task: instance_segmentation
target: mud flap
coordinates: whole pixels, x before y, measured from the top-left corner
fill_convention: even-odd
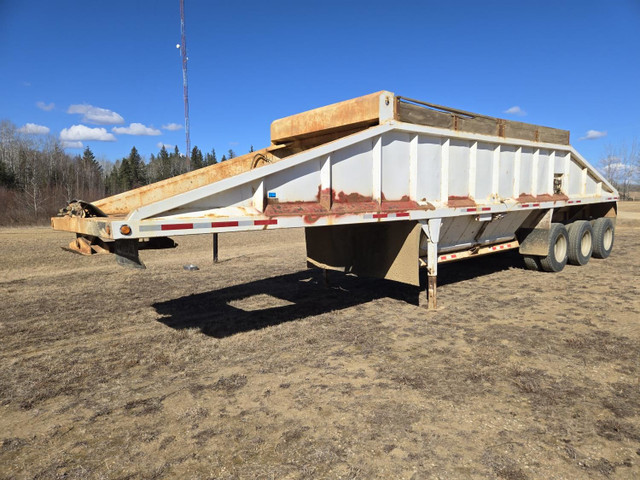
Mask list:
[[[519,247],[519,254],[525,255],[546,256],[549,251],[550,229],[531,229],[529,230],[523,230],[519,232],[519,236],[523,239]]]
[[[120,240],[115,240],[114,251],[117,263],[124,267],[145,269],[146,267],[139,257],[138,252],[139,243],[137,239],[118,239]]]
[[[305,229],[308,262],[310,266],[341,271],[367,277],[382,278],[416,286],[419,286],[419,244],[421,228],[417,222],[401,221],[370,224],[319,227],[309,227]]]
[[[519,253],[523,255],[547,256],[549,249],[549,239],[551,224],[553,213],[553,208],[546,211],[533,211],[525,221],[516,234],[519,244]]]

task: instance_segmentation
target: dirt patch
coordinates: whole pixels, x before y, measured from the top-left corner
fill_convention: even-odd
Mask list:
[[[61,251],[72,236],[37,228],[0,230],[0,340],[0,478],[409,478],[485,479],[640,478],[640,204],[621,204],[613,256],[554,274],[525,271],[517,252],[441,266],[439,284],[440,311],[428,313],[417,290],[389,282],[354,278],[332,272],[326,288],[321,273],[305,268],[303,231],[287,230],[221,235],[220,264],[211,264],[211,237],[178,237],[178,250],[142,252],[147,271],[120,270],[110,256],[86,258]],[[186,263],[198,264],[200,271],[183,271]]]

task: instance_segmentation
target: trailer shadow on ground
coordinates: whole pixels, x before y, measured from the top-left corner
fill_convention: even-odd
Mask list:
[[[255,330],[350,307],[369,302],[377,298],[387,297],[418,305],[419,291],[414,287],[384,280],[363,279],[337,272],[328,272],[329,283],[325,285],[322,270],[312,269],[289,274],[271,277],[209,292],[182,297],[152,305],[162,317],[158,320],[171,328],[180,329],[198,328],[206,335],[221,338],[248,331]]]
[[[324,280],[322,270],[312,269],[236,285],[230,287],[182,297],[163,302],[153,304],[153,308],[161,315],[159,321],[174,329],[198,329],[208,336],[222,338],[248,331],[260,329],[296,320],[341,310],[382,298],[389,298],[414,305],[418,308],[426,308],[420,305],[420,295],[425,295],[426,272],[422,271],[420,288],[386,280],[362,278],[338,272],[328,272],[328,285]],[[505,252],[501,254],[448,265],[441,267],[438,282],[440,286],[465,281],[479,276],[488,275],[511,268],[523,268],[521,257],[515,252]]]

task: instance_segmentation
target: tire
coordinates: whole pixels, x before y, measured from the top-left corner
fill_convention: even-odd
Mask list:
[[[593,224],[593,257],[604,259],[609,257],[612,250],[614,241],[614,226],[612,220],[606,217],[602,217],[595,220]]]
[[[524,255],[523,258],[525,266],[528,270],[536,271],[540,271],[541,267],[539,261],[540,257],[532,255]]]
[[[568,248],[569,242],[567,230],[562,224],[556,223],[552,223],[549,233],[549,247],[547,256],[539,258],[539,260],[542,270],[548,272],[559,272],[564,268],[568,260]]]
[[[568,252],[568,262],[573,265],[583,266],[587,264],[593,252],[593,230],[590,222],[582,220],[573,222],[567,227],[569,241]]]

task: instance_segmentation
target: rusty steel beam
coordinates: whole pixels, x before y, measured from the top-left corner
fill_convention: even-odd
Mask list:
[[[380,115],[380,96],[386,92],[381,91],[372,94],[333,104],[276,120],[271,125],[271,141],[275,144],[309,137],[322,133],[329,133],[345,129],[352,129],[359,126],[372,126],[379,123]]]
[[[192,171],[116,195],[93,202],[93,206],[97,207],[108,215],[125,215],[141,206],[161,200],[182,193],[249,171],[254,168],[262,166],[266,163],[256,163],[254,159],[258,156],[266,157],[271,163],[281,160],[275,153],[282,147],[274,146],[250,153],[213,165]]]
[[[83,217],[59,216],[51,218],[51,225],[54,230],[59,230],[108,239],[113,237],[111,229],[111,221],[115,218],[107,217]]]

